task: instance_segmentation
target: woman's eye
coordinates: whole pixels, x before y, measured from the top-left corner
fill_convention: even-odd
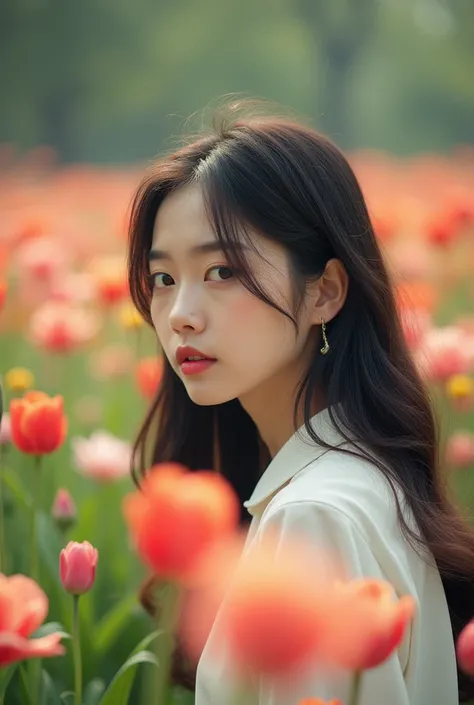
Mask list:
[[[229,267],[223,266],[215,266],[208,270],[207,276],[213,281],[218,281],[218,282],[232,278],[234,276],[233,272]]]
[[[173,279],[170,275],[166,273],[158,272],[150,275],[151,284],[154,289],[165,288],[173,284],[174,283]]]

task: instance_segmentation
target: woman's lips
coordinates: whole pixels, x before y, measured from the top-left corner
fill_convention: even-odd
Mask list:
[[[202,359],[200,360],[184,360],[180,365],[182,373],[187,376],[193,375],[200,374],[207,370],[218,361],[214,359]]]

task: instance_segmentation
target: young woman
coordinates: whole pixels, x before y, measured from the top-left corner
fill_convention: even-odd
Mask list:
[[[214,467],[230,479],[252,521],[248,542],[275,528],[284,536],[296,529],[338,557],[350,576],[372,576],[390,581],[398,595],[411,594],[417,602],[417,615],[400,648],[385,664],[363,676],[362,705],[453,705],[459,701],[454,641],[462,626],[473,616],[474,538],[447,498],[438,463],[438,447],[433,412],[404,340],[391,285],[358,182],[343,154],[331,141],[306,127],[282,118],[242,117],[231,109],[214,129],[156,164],[138,190],[133,204],[129,250],[129,280],[134,303],[155,329],[165,357],[163,381],[137,441],[144,468],[152,462],[177,461],[193,469]],[[349,676],[320,673],[316,666],[289,686],[263,680],[255,684],[255,704],[296,705],[302,697],[348,698]],[[196,705],[223,705],[232,698],[233,664],[222,650],[213,649],[212,631],[197,668]],[[459,675],[459,692],[463,699],[474,693],[473,683]],[[153,456],[147,459],[145,449],[152,440]]]

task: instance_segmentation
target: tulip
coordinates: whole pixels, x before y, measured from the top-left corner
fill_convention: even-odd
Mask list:
[[[0,667],[4,667],[13,662],[36,657],[43,658],[56,656],[64,654],[64,647],[60,644],[61,634],[57,632],[42,638],[27,639],[30,635],[38,629],[43,622],[48,612],[48,598],[41,588],[31,579],[22,575],[7,576],[0,574]]]
[[[458,663],[462,671],[471,676],[474,676],[474,620],[471,620],[464,628],[458,638],[456,646],[456,650]]]
[[[80,595],[89,591],[93,586],[95,579],[96,568],[98,559],[98,551],[89,542],[85,541],[81,543],[73,542],[69,542],[65,548],[60,552],[60,576],[61,582],[65,590],[74,595]]]
[[[466,411],[470,409],[474,401],[474,380],[466,374],[458,374],[450,377],[446,384],[446,391],[455,409],[462,411]]]
[[[61,396],[50,397],[42,392],[30,391],[21,399],[13,399],[10,404],[11,428],[13,442],[22,452],[39,456],[45,454],[53,452],[61,446],[66,436],[67,430],[67,421],[63,409],[63,400]]]
[[[95,281],[99,298],[105,306],[111,306],[124,299],[129,293],[125,264],[121,257],[109,256],[99,258],[91,263],[91,271]]]
[[[18,367],[13,367],[5,375],[5,384],[7,388],[16,393],[22,393],[31,388],[34,384],[34,377],[31,371],[26,368]]]
[[[70,494],[66,489],[59,488],[55,497],[51,511],[51,514],[56,524],[61,531],[66,531],[74,525],[76,521],[76,510],[74,502]]]
[[[55,353],[66,354],[91,341],[99,331],[100,323],[97,314],[79,306],[57,301],[48,301],[34,311],[31,318],[29,328],[29,337],[34,345],[46,351]]]
[[[60,577],[63,588],[73,596],[73,653],[75,680],[75,705],[82,705],[82,668],[79,623],[79,599],[81,595],[89,591],[94,584],[98,555],[98,551],[88,541],[81,543],[69,542],[60,554]]]
[[[130,301],[123,304],[118,313],[118,321],[121,327],[127,330],[137,330],[145,325],[144,319]]]
[[[319,698],[305,698],[298,703],[298,705],[343,705],[339,699],[333,699],[330,701],[324,701]]]
[[[269,534],[240,556],[238,542],[234,538],[224,543],[214,544],[201,561],[192,592],[188,595],[183,613],[181,630],[183,647],[193,661],[197,660],[219,609],[220,613],[216,625],[216,638],[220,639],[241,672],[267,676],[290,676],[307,663],[319,660],[324,652],[328,633],[338,618],[333,608],[333,583],[337,574],[335,565],[322,553],[315,554],[314,548],[299,539],[280,541],[278,536]],[[316,560],[320,568],[317,579],[312,568]]]
[[[150,357],[141,359],[137,364],[136,371],[136,382],[141,395],[148,399],[153,399],[157,394],[163,373],[163,360],[159,358]]]
[[[215,541],[234,531],[239,520],[239,503],[233,489],[223,476],[210,471],[190,472],[178,464],[162,464],[154,467],[144,480],[140,491],[126,496],[123,505],[124,514],[140,557],[153,569],[160,578],[185,582],[190,578],[204,552]]]
[[[474,434],[467,431],[459,431],[450,436],[447,442],[445,454],[445,458],[448,465],[454,468],[468,467],[472,464],[474,464]]]
[[[393,596],[393,590],[389,583],[374,579],[358,579],[337,585],[335,596],[339,623],[329,636],[326,654],[328,658],[339,666],[359,673],[364,670],[374,668],[384,662],[402,642],[407,628],[415,613],[415,602],[411,596],[404,596],[397,602]]]
[[[131,467],[132,449],[130,443],[119,439],[104,430],[93,433],[90,438],[74,437],[71,442],[75,466],[81,474],[103,483],[112,482],[128,475]]]

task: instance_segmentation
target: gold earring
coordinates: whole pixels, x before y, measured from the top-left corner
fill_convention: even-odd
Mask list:
[[[326,326],[325,322],[323,318],[321,318],[321,331],[324,344],[320,351],[321,355],[326,355],[329,351],[330,347],[327,339],[326,332]]]

